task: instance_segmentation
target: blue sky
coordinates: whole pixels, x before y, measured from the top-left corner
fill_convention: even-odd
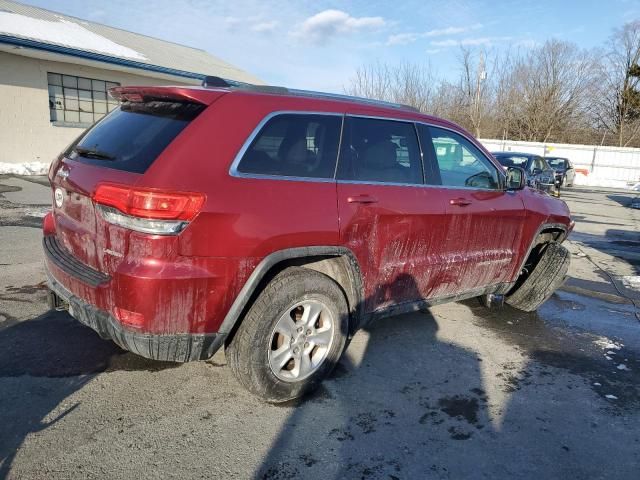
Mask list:
[[[640,19],[640,0],[565,0],[528,2],[513,0],[457,0],[345,1],[173,0],[149,0],[142,2],[127,0],[25,0],[30,4],[124,29],[203,49],[256,75],[271,84],[339,92],[347,85],[356,67],[378,60],[391,63],[406,61],[430,64],[437,76],[452,78],[457,74],[456,58],[461,45],[495,50],[532,48],[550,38],[572,41],[585,49],[602,45],[614,29],[631,20]]]

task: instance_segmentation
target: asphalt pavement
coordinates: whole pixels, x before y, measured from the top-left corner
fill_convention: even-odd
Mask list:
[[[278,407],[262,403],[237,385],[220,351],[208,362],[177,364],[153,362],[123,351],[62,312],[47,312],[39,225],[52,197],[44,177],[0,177],[0,478],[31,479],[140,478],[388,479],[529,478],[594,478],[638,479],[640,468],[640,259],[640,211],[630,208],[632,192],[574,187],[561,192],[577,223],[567,244],[573,255],[568,281],[537,313],[526,314],[507,307],[488,311],[475,300],[436,306],[428,311],[388,318],[357,334],[331,378],[316,393],[298,403]]]

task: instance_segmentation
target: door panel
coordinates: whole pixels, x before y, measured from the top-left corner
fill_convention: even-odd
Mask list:
[[[459,134],[445,129],[421,126],[419,131],[425,157],[440,171],[442,193],[446,193],[445,204],[446,217],[445,228],[446,233],[443,245],[443,255],[446,266],[441,275],[437,289],[433,292],[434,296],[445,296],[457,294],[507,281],[511,272],[511,266],[517,255],[516,249],[520,242],[524,214],[524,204],[517,192],[504,192],[497,168],[471,141]]]
[[[355,117],[346,117],[337,178],[337,187],[340,230],[340,242],[354,252],[362,269],[365,293],[365,311],[370,312],[395,304],[418,301],[429,296],[436,285],[442,259],[440,253],[444,234],[445,210],[440,190],[423,187],[423,171],[420,150],[413,123]]]
[[[340,243],[351,249],[360,263],[365,287],[365,311],[370,312],[394,304],[417,301],[429,297],[436,288],[443,264],[443,259],[439,252],[443,243],[445,228],[444,204],[438,190],[425,187],[343,183],[338,181],[338,203],[340,222]],[[350,203],[349,198],[365,196],[376,198],[376,203]]]
[[[523,203],[517,194],[509,192],[456,189],[448,189],[450,199],[465,199],[469,204],[463,205],[448,203],[446,208],[447,214],[446,240],[447,276],[442,279],[443,284],[439,293],[457,293],[508,281],[512,264],[517,258],[516,250],[521,240],[524,211]]]

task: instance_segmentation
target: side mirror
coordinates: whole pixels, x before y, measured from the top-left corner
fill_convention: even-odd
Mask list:
[[[507,191],[515,191],[524,189],[526,185],[526,175],[524,169],[517,167],[508,167],[506,174],[506,184],[505,186]]]
[[[533,175],[538,175],[542,173],[543,171],[542,169],[538,168],[534,168],[532,172]]]

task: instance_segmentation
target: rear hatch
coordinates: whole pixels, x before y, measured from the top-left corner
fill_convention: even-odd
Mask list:
[[[106,222],[99,214],[92,198],[99,184],[114,184],[134,187],[141,183],[145,172],[171,142],[176,139],[204,109],[224,92],[168,87],[141,88],[125,87],[112,90],[112,95],[122,101],[121,106],[110,113],[79,137],[54,163],[49,173],[54,199],[53,211],[56,227],[56,242],[76,259],[98,271],[111,274],[127,252],[130,230]]]

